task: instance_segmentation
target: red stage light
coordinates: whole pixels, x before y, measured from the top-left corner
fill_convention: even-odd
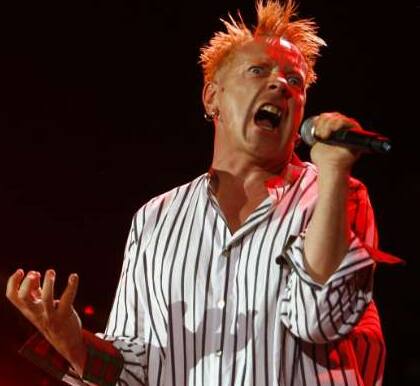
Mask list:
[[[92,305],[88,305],[84,307],[83,311],[85,315],[89,316],[93,316],[95,314],[95,310],[93,306]]]

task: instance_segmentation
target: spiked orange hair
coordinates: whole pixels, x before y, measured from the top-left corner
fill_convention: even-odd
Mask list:
[[[294,21],[290,21],[296,14],[296,7],[293,0],[285,0],[284,4],[279,3],[279,0],[256,0],[257,18],[258,22],[256,27],[251,30],[246,26],[239,12],[238,15],[239,20],[235,20],[229,13],[229,21],[221,19],[226,28],[226,32],[219,31],[214,34],[209,43],[201,48],[200,61],[204,76],[205,82],[213,80],[218,69],[222,66],[224,61],[233,51],[244,43],[248,42],[258,37],[269,38],[278,38],[282,37],[297,47],[303,56],[308,66],[308,71],[305,84],[309,85],[316,81],[316,75],[314,70],[314,66],[319,53],[320,47],[326,44],[323,39],[317,36],[317,25],[312,19],[301,19]]]

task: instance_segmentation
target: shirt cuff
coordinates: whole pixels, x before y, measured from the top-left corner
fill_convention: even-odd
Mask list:
[[[121,354],[111,343],[99,338],[90,332],[83,330],[83,337],[87,347],[87,358],[84,368],[83,379],[101,386],[112,386],[116,384],[122,370],[124,362]]]
[[[69,369],[69,364],[40,333],[36,333],[27,341],[19,351],[19,353],[40,368],[55,378],[61,380],[68,371]]]
[[[87,356],[83,376],[83,381],[91,382],[99,386],[112,386],[116,384],[123,367],[123,358],[117,349],[88,331],[83,330],[82,335],[87,348]],[[24,345],[18,352],[37,366],[57,379],[61,379],[70,374],[74,377],[74,371],[71,371],[70,365],[40,333],[35,333]]]

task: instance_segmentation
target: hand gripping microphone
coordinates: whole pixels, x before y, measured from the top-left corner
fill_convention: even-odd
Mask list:
[[[341,146],[360,150],[364,152],[385,154],[390,152],[391,148],[391,143],[389,139],[375,132],[340,129],[337,131],[332,133],[328,139],[324,140],[318,138],[315,134],[315,127],[313,123],[315,117],[309,117],[302,124],[300,133],[303,141],[309,146],[313,146],[316,142],[320,142],[328,144]]]

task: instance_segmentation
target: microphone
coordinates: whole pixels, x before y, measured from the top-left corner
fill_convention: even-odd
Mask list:
[[[313,146],[316,142],[320,142],[328,144],[341,146],[360,150],[364,152],[385,154],[390,152],[391,148],[391,143],[389,139],[375,132],[364,131],[340,129],[337,131],[332,133],[328,139],[324,140],[318,138],[315,134],[315,128],[313,122],[315,118],[314,116],[305,119],[302,125],[300,134],[303,141],[309,146]]]

